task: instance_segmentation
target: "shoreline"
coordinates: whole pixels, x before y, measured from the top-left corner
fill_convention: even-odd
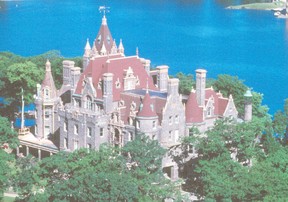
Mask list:
[[[275,2],[271,3],[258,3],[244,4],[233,6],[229,6],[225,8],[228,9],[237,10],[241,9],[258,10],[269,10],[273,11],[282,10],[285,8],[285,3],[283,2]]]

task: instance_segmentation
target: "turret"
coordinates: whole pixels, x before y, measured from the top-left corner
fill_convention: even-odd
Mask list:
[[[199,106],[204,106],[205,104],[205,95],[206,79],[206,75],[207,71],[203,69],[197,69],[196,72],[196,94],[197,102]]]
[[[48,59],[45,66],[46,71],[45,73],[45,77],[42,83],[42,85],[38,84],[37,87],[37,94],[35,99],[36,111],[36,127],[35,129],[36,137],[41,138],[45,138],[45,139],[49,138],[49,135],[54,133],[56,128],[55,112],[59,101],[59,99],[57,96],[57,90],[55,86],[51,71],[51,64]]]
[[[245,101],[244,116],[244,121],[248,122],[252,120],[252,94],[249,88],[244,95]]]
[[[148,89],[147,89],[144,97],[141,104],[140,105],[138,113],[136,117],[136,127],[139,131],[144,133],[150,137],[151,139],[158,134],[155,132],[157,131],[158,121],[158,117],[155,111],[155,108],[150,97]]]

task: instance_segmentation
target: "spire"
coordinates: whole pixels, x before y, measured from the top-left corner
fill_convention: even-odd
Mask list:
[[[119,53],[123,53],[124,55],[124,47],[122,41],[122,39],[120,39],[120,42],[118,47],[118,51]]]
[[[84,52],[84,56],[89,57],[91,53],[91,48],[88,37],[87,40],[84,50],[86,50]]]
[[[112,45],[113,43],[113,39],[108,26],[106,17],[106,13],[110,12],[108,11],[109,7],[104,6],[100,6],[99,9],[100,12],[103,13],[102,22],[94,43],[96,49],[99,55],[100,53],[104,43],[105,45],[106,53],[104,54],[107,54],[111,52]],[[93,53],[96,54],[96,52]]]
[[[47,71],[51,72],[51,64],[49,60],[47,58],[46,65],[46,72],[49,72]]]
[[[137,46],[136,49],[136,56],[139,56],[139,51]]]
[[[117,46],[115,40],[113,40],[113,44],[111,50],[111,54],[116,54],[117,52]]]
[[[90,45],[88,37],[87,40],[85,47],[85,50],[91,50],[91,46]]]

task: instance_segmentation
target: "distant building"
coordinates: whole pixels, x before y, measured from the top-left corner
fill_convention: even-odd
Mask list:
[[[45,79],[37,88],[37,93],[35,101],[36,107],[36,123],[35,136],[39,141],[49,139],[52,133],[58,140],[58,150],[73,151],[80,148],[98,149],[101,143],[109,143],[116,147],[121,147],[135,138],[138,133],[144,133],[152,139],[157,140],[163,147],[168,148],[180,144],[180,139],[189,134],[189,128],[195,126],[202,132],[213,126],[215,120],[224,117],[237,118],[238,113],[235,107],[232,96],[225,98],[211,88],[206,88],[206,70],[196,69],[196,90],[192,89],[190,95],[182,95],[178,92],[179,80],[175,78],[170,79],[168,73],[169,67],[164,65],[156,67],[156,70],[150,71],[150,60],[138,57],[138,53],[134,56],[125,56],[124,46],[121,40],[118,46],[112,36],[108,27],[106,17],[104,16],[98,33],[91,47],[88,40],[84,49],[83,62],[83,73],[79,67],[75,67],[75,62],[67,60],[63,61],[63,84],[60,90],[56,90],[51,72],[51,65],[47,60]],[[171,179],[178,179],[178,169],[176,163],[166,156],[163,160],[163,169]]]

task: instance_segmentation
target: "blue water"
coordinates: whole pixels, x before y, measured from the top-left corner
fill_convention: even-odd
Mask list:
[[[180,71],[194,74],[195,68],[202,67],[208,69],[208,77],[216,78],[218,74],[227,74],[236,75],[256,91],[264,94],[264,103],[269,106],[271,115],[277,110],[283,108],[284,99],[288,97],[288,51],[288,21],[275,18],[271,11],[228,10],[224,9],[229,1],[223,0],[141,0],[134,1],[130,0],[110,0],[63,1],[49,0],[32,0],[30,1],[18,1],[0,2],[0,51],[10,51],[25,56],[36,55],[54,49],[60,50],[63,56],[78,56],[83,54],[83,49],[87,38],[94,39],[97,34],[102,17],[98,10],[100,5],[107,5],[111,7],[110,11],[107,15],[109,26],[113,36],[119,44],[119,38],[123,39],[126,55],[135,54],[136,47],[138,47],[140,56],[151,59],[153,65],[167,64],[170,68],[170,74],[174,74]]]

